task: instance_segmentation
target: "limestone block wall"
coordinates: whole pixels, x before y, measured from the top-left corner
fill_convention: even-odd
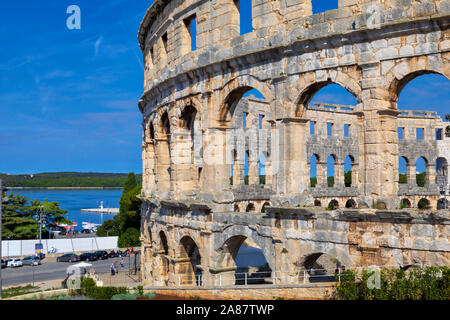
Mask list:
[[[311,2],[306,0],[290,1],[253,1],[253,32],[239,36],[239,8],[234,1],[155,1],[144,18],[139,33],[139,38],[146,62],[144,93],[139,104],[144,117],[144,130],[154,129],[154,139],[147,139],[144,165],[146,194],[159,192],[161,197],[211,199],[222,203],[223,210],[233,210],[233,192],[230,188],[228,140],[235,141],[232,130],[242,113],[233,114],[242,95],[251,88],[258,89],[265,97],[265,124],[271,129],[270,138],[270,171],[269,178],[272,191],[281,199],[293,199],[302,195],[305,203],[312,204],[312,198],[319,196],[309,189],[309,152],[313,152],[313,143],[307,143],[309,118],[308,103],[314,93],[327,84],[338,83],[354,94],[358,104],[351,115],[355,136],[350,143],[335,141],[343,151],[348,148],[355,156],[355,188],[331,190],[337,196],[360,196],[362,202],[369,203],[376,198],[392,208],[398,207],[398,158],[401,145],[397,138],[399,114],[395,111],[398,94],[407,82],[420,74],[434,72],[448,76],[448,8],[447,1],[431,1],[423,4],[412,1],[341,1],[338,9],[311,16]],[[252,153],[249,161],[252,183],[257,183],[258,151],[249,144],[262,139],[258,136],[234,147],[240,146]],[[181,128],[180,117],[190,105],[197,113],[193,127],[193,148],[188,133]],[[188,25],[194,16],[197,24],[197,49],[190,51]],[[244,178],[241,155],[237,160],[234,180],[241,182]],[[437,191],[434,185],[427,191],[430,196]],[[161,125],[165,113],[170,125]],[[435,147],[425,145],[426,153]],[[160,134],[162,128],[170,134]],[[189,159],[189,149],[195,154]]]

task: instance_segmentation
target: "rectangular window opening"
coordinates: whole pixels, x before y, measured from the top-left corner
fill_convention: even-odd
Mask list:
[[[350,135],[350,124],[344,124],[344,137],[349,137]]]
[[[327,136],[333,136],[333,128],[334,124],[332,123],[327,123]]]
[[[242,35],[248,33],[253,32],[252,5],[252,0],[234,0],[234,2],[236,6],[239,13],[240,23],[240,35]]]
[[[400,140],[404,139],[404,129],[403,127],[399,127],[398,130],[398,139]]]
[[[416,128],[416,139],[419,140],[423,140],[424,138],[424,128]]]
[[[243,127],[244,129],[247,128],[247,117],[248,113],[244,112],[243,115]]]
[[[161,38],[163,43],[164,54],[165,53],[166,55],[168,51],[167,46],[168,39],[167,32],[163,34]]]
[[[259,115],[259,129],[263,129],[263,123],[264,115]]]
[[[316,127],[316,121],[310,121],[310,135],[315,135]]]
[[[444,130],[440,128],[436,128],[436,140],[443,140],[443,134],[442,136],[443,131]]]
[[[195,51],[197,48],[196,39],[197,41],[197,29],[196,16],[195,14],[186,19],[184,19],[184,23],[189,37],[191,51]]]

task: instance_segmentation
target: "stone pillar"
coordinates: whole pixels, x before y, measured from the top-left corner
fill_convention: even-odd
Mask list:
[[[436,183],[436,176],[435,165],[432,161],[428,161],[426,165],[426,179],[425,184],[426,186],[431,185],[435,185]]]
[[[224,191],[230,189],[230,185],[229,181],[230,175],[230,168],[231,164],[230,159],[231,150],[227,146],[227,137],[229,128],[210,128],[205,130],[204,152],[203,165],[204,163],[203,171],[204,181],[203,188],[211,193]]]
[[[143,173],[144,171],[143,180],[143,189],[145,194],[153,194],[156,190],[156,179],[155,174],[156,176],[155,167],[155,146],[153,140],[151,142],[143,144],[143,154],[142,152],[143,160]]]
[[[277,120],[276,125],[275,135],[272,135],[273,143],[277,149],[271,156],[279,159],[272,158],[273,163],[278,163],[279,166],[276,175],[276,186],[278,194],[297,194],[302,193],[310,186],[308,166],[306,156],[306,145],[305,140],[306,125],[309,120],[300,118],[286,118]]]
[[[322,188],[326,188],[328,187],[327,174],[327,162],[322,161],[322,159],[319,159],[316,164],[317,170],[316,177],[317,175],[317,186]]]
[[[248,173],[249,177],[249,185],[252,185],[259,184],[258,164],[257,158],[255,158],[255,156],[254,152],[250,151],[249,152],[249,162],[248,160],[249,169]]]
[[[176,132],[172,133],[171,142],[172,179],[173,183],[173,190],[176,194],[180,195],[184,193],[193,193],[196,189],[198,178],[197,168],[193,161],[193,143],[190,131],[184,130],[181,132]]]
[[[335,168],[334,183],[334,187],[340,188],[344,188],[345,186],[345,173],[344,164],[341,159],[337,159],[339,160],[335,160]]]
[[[390,110],[390,102],[372,99],[368,99],[363,102],[364,112],[364,126],[365,130],[364,135],[364,170],[365,192],[365,196],[397,197],[398,186],[395,182],[398,178],[398,149],[397,126],[397,119],[398,111]]]
[[[157,189],[158,193],[163,192],[161,193],[166,193],[170,192],[171,188],[171,171],[170,148],[170,138],[165,138],[163,139],[156,139],[156,161],[157,173],[156,177]]]
[[[416,175],[416,168],[415,164],[411,163],[411,161],[408,161],[407,166],[407,185],[410,187],[415,187],[417,186]]]

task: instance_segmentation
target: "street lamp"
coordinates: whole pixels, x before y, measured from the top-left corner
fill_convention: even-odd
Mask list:
[[[2,204],[5,199],[3,199],[3,193],[7,191],[8,190],[7,188],[2,186],[2,181],[0,178],[0,260],[1,260],[3,256],[2,255]],[[0,300],[2,297],[2,282],[1,265],[0,268]]]

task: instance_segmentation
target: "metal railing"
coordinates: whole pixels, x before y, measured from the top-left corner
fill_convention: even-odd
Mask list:
[[[161,287],[174,286],[187,286],[210,287],[262,285],[302,284],[319,283],[340,282],[343,276],[344,269],[338,268],[333,271],[325,269],[306,269],[298,270],[294,272],[274,271],[239,272],[225,275],[219,274],[208,279],[201,274],[183,275],[177,275],[174,277],[167,277],[154,280],[154,284]]]

